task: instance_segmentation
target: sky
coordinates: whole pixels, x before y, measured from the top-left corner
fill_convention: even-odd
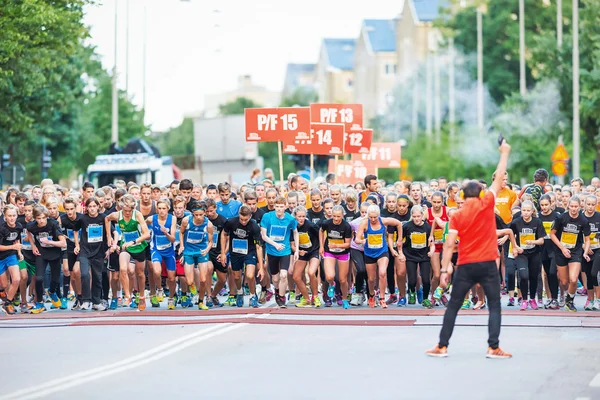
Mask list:
[[[322,38],[358,38],[362,19],[377,18],[392,19],[401,12],[403,0],[371,0],[363,2],[351,2],[340,0],[124,0],[98,0],[97,4],[86,9],[85,23],[91,27],[90,43],[96,46],[105,68],[112,69],[115,61],[115,6],[117,10],[117,66],[119,87],[127,90],[133,102],[141,107],[143,102],[144,35],[146,39],[146,120],[155,132],[179,125],[185,114],[202,110],[204,94],[223,92],[236,89],[238,75],[251,75],[254,83],[275,90],[282,90],[287,63],[316,63]],[[127,41],[130,46],[127,57]]]

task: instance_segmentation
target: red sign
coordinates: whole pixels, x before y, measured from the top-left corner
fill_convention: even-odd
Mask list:
[[[352,160],[361,162],[368,167],[379,168],[401,168],[401,144],[397,142],[391,142],[389,143],[372,143],[369,154],[352,154]]]
[[[341,123],[345,125],[345,132],[349,133],[354,132],[362,132],[363,126],[363,108],[362,104],[317,104],[310,104],[311,118],[311,122],[318,123]]]
[[[344,124],[329,124],[311,123],[311,132],[308,136],[305,132],[299,132],[294,136],[285,135],[283,152],[289,154],[304,154],[327,155],[343,155],[344,133]]]
[[[346,133],[345,136],[344,153],[347,154],[369,154],[371,146],[373,134],[373,129],[363,129],[362,132],[358,132]]]
[[[283,141],[287,137],[293,136],[302,133],[308,135],[310,132],[310,107],[289,107],[287,108],[249,108],[245,109],[245,116],[246,138],[246,142],[270,142]]]
[[[338,184],[353,185],[358,182],[363,182],[366,175],[375,173],[374,168],[369,168],[362,163],[357,161],[338,160],[337,171],[335,165],[335,160],[330,158],[328,171],[332,171],[336,176],[336,181]]]

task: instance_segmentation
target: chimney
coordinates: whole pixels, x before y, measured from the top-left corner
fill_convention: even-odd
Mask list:
[[[252,87],[252,80],[251,75],[244,75],[238,77],[238,88],[243,90],[244,89],[248,89]]]

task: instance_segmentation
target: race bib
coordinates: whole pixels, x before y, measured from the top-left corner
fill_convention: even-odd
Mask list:
[[[98,243],[102,242],[103,234],[103,227],[100,225],[94,224],[88,226],[87,229],[88,242],[91,243]]]
[[[21,236],[22,249],[25,250],[32,250],[32,248],[31,244],[27,239],[27,235],[26,233],[22,233]]]
[[[561,236],[561,242],[565,248],[570,249],[575,248],[577,242],[577,238],[578,234],[567,232],[563,232]]]
[[[130,232],[123,232],[123,236],[124,240],[125,243],[129,242],[133,242],[137,240],[140,236],[138,231],[134,231]]]
[[[302,248],[310,248],[312,245],[309,235],[307,232],[300,232],[299,235],[299,247]]]
[[[247,240],[237,239],[233,238],[235,239],[232,239],[232,252],[238,254],[247,255],[248,253],[248,242]]]
[[[421,249],[426,247],[426,234],[424,233],[420,233],[414,232],[416,233],[411,233],[411,243],[412,243],[411,247],[417,249]]]
[[[213,241],[212,248],[217,248],[218,244],[219,236],[218,230],[217,232],[216,228],[214,232],[213,230]]]
[[[369,248],[374,249],[381,249],[383,246],[383,234],[369,234],[367,238],[367,243]]]
[[[204,240],[205,234],[203,231],[193,231],[189,230],[188,233],[187,238],[187,242],[191,244],[196,244],[200,243]]]
[[[590,235],[590,248],[593,249],[599,249],[600,247],[600,239],[597,232],[592,232]]]
[[[546,235],[544,238],[545,239],[550,239],[550,234],[553,223],[552,221],[545,221],[543,222],[542,222]]]
[[[531,241],[535,240],[535,235],[532,233],[521,233],[520,236],[520,247],[525,250],[526,249],[533,249],[536,245],[526,244],[527,241]]]
[[[442,244],[443,242],[443,230],[439,229],[435,229],[434,232],[434,243],[437,244]]]
[[[70,229],[67,229],[67,238],[72,242],[74,242],[74,230]]]
[[[277,242],[284,241],[286,233],[287,227],[283,226],[273,225],[270,227],[270,231],[269,235],[271,239]]]
[[[166,235],[156,235],[156,248],[159,250],[164,250],[168,249],[172,247],[172,243],[171,243]]]
[[[50,239],[49,236],[50,235],[46,232],[40,232],[38,235],[38,240],[39,240],[42,247],[44,247],[48,248],[53,247],[52,245],[48,244],[42,242],[42,239]]]
[[[344,239],[331,239],[331,238],[327,240],[329,240],[329,244],[342,245],[345,243]],[[338,248],[329,248],[330,252],[335,253],[339,253],[344,251],[344,249]]]

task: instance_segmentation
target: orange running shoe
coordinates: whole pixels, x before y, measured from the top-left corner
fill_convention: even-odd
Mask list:
[[[386,308],[388,307],[386,301],[383,299],[380,300],[380,305],[382,308]]]
[[[370,308],[375,308],[375,301],[374,296],[368,298],[368,304]]]
[[[512,358],[512,354],[510,353],[505,352],[500,348],[492,349],[490,346],[486,354],[486,358],[499,359],[503,359]]]
[[[447,346],[439,347],[441,346],[437,345],[432,349],[426,351],[426,355],[433,357],[444,358],[448,356]]]
[[[146,302],[144,297],[139,297],[139,301],[138,308],[139,311],[144,311],[146,308]]]

